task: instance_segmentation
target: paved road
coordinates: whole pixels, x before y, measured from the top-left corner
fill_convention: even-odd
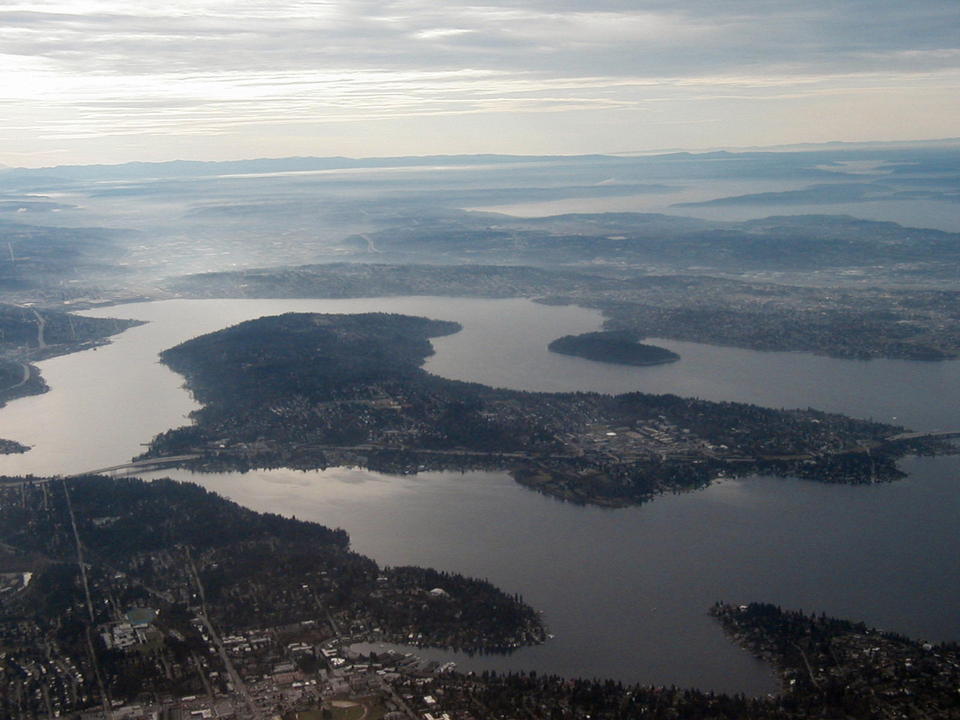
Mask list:
[[[263,720],[263,715],[249,693],[244,682],[233,664],[219,635],[209,618],[207,614],[205,591],[188,547],[186,551],[189,570],[196,584],[200,601],[199,618],[209,634],[211,640],[215,646],[236,693],[240,695],[247,707],[250,714],[248,717],[254,720]]]
[[[37,338],[38,350],[44,350],[47,346],[44,334],[46,322],[45,318],[36,310],[32,310],[37,322]]]
[[[911,432],[909,432],[888,437],[885,441],[892,442],[915,439],[932,438],[943,438],[960,437],[960,430],[954,430],[950,431]]]
[[[22,370],[22,377],[20,381],[1,390],[0,391],[4,392],[16,389],[26,384],[30,380],[31,372],[29,365],[21,362],[18,362]]]
[[[173,456],[160,456],[108,467],[91,470],[67,476],[71,478],[89,475],[109,474],[114,472],[144,470],[187,461],[201,457],[199,453],[192,453]]]

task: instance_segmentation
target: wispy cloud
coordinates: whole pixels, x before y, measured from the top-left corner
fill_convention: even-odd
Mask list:
[[[115,136],[228,138],[255,127],[263,135],[294,125],[371,122],[425,117],[501,116],[523,126],[537,113],[599,113],[606,132],[625,132],[639,121],[663,126],[670,113],[688,125],[692,114],[739,113],[731,103],[817,100],[889,92],[891,107],[901,98],[939,98],[956,89],[960,65],[960,7],[955,0],[813,0],[793,6],[761,0],[552,0],[466,2],[425,0],[288,0],[169,0],[165,3],[105,0],[53,0],[46,2],[7,2],[0,6],[0,101],[13,110],[0,119],[0,139],[10,143],[36,142],[38,153],[50,144]],[[956,102],[943,111],[956,113]]]

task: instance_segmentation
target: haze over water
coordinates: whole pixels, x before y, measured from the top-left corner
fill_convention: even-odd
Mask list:
[[[187,477],[254,509],[288,514],[348,529],[355,549],[386,564],[422,564],[490,579],[508,592],[518,592],[543,612],[555,640],[505,658],[458,658],[462,668],[499,667],[761,693],[776,688],[769,670],[732,645],[706,613],[712,602],[761,600],[848,617],[932,640],[960,639],[955,599],[960,593],[958,459],[908,459],[909,480],[888,485],[853,487],[764,478],[725,481],[701,492],[661,497],[644,506],[616,511],[569,505],[519,487],[504,473],[426,473],[408,478],[344,469],[315,472],[279,471],[205,475],[166,471],[158,474]],[[787,407],[807,405],[927,429],[956,429],[960,401],[960,362],[916,363],[905,361],[842,361],[799,353],[764,353],[686,343],[656,341],[681,353],[681,362],[649,369],[612,366],[548,353],[545,344],[561,335],[597,329],[600,314],[579,308],[540,306],[528,301],[433,298],[384,298],[364,300],[239,300],[173,301],[104,308],[88,314],[146,319],[150,324],[126,331],[109,346],[40,363],[51,393],[15,401],[0,411],[0,436],[36,445],[27,455],[0,457],[0,473],[75,473],[125,462],[155,434],[182,423],[195,404],[181,388],[182,379],[157,363],[157,352],[187,339],[249,318],[289,311],[341,312],[390,311],[461,321],[463,332],[437,340],[426,369],[448,377],[524,389],[664,392]]]

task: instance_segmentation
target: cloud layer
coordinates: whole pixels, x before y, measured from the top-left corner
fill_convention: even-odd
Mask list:
[[[960,118],[960,7],[955,0],[812,0],[795,6],[768,0],[577,0],[507,2],[308,0],[282,2],[199,0],[154,3],[106,0],[7,2],[0,6],[0,153],[0,163],[41,164],[51,161],[185,156],[216,157],[277,153],[364,154],[495,151],[570,152],[623,150],[660,145],[708,145],[837,139],[876,139],[948,135]]]

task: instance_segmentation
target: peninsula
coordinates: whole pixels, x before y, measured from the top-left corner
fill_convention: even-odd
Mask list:
[[[52,717],[91,707],[185,697],[224,698],[231,717],[260,717],[251,706],[250,678],[271,677],[271,687],[291,684],[273,676],[307,671],[316,678],[323,654],[319,646],[346,646],[355,638],[478,651],[505,651],[546,639],[538,614],[517,595],[507,595],[486,581],[419,567],[379,567],[373,560],[350,551],[348,533],[316,524],[247,510],[193,484],[86,476],[75,478],[3,478],[0,488],[0,704],[1,717]]]
[[[0,716],[14,718],[176,717],[295,718],[310,717],[568,717],[586,720],[703,718],[713,720],[749,717],[763,720],[911,718],[959,718],[960,653],[956,645],[918,641],[844,620],[783,610],[770,604],[714,605],[712,612],[732,639],[773,666],[783,682],[780,694],[756,698],[675,687],[653,687],[531,673],[462,674],[447,665],[388,649],[361,656],[352,644],[391,641],[417,645],[506,650],[546,639],[538,615],[517,596],[508,596],[487,582],[416,567],[383,568],[350,550],[347,533],[307,522],[249,511],[193,484],[86,476],[77,478],[2,478],[0,494]]]

